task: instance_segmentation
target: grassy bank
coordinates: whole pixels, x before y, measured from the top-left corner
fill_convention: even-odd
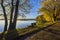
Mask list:
[[[41,30],[44,28],[48,27],[56,23],[57,22],[53,23],[46,23],[46,25],[45,26],[37,27],[36,26],[31,28],[29,27],[23,28],[19,28],[15,30],[12,30],[9,34],[7,31],[4,33],[4,37],[6,37],[10,39],[14,39],[18,37],[22,37],[26,35],[34,32],[34,31]],[[5,38],[2,39],[5,40]]]

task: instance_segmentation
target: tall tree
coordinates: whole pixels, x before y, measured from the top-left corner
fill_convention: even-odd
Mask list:
[[[8,30],[9,30],[15,29],[16,28],[16,24],[18,15],[21,16],[22,13],[22,17],[25,13],[29,13],[31,8],[32,8],[30,2],[30,0],[0,0],[1,2],[1,6],[3,10],[5,22],[5,26],[4,31],[6,31],[7,30],[8,20],[7,19],[9,18],[10,20],[9,23],[10,21]],[[10,18],[9,17],[6,16],[10,15]],[[13,20],[13,21],[12,22],[12,20]]]
[[[12,22],[13,16],[14,8],[13,1],[15,0],[11,0],[11,7],[12,5],[11,9],[10,20],[9,29],[10,31],[12,26]]]
[[[1,6],[3,10],[5,21],[4,33],[6,30],[7,32],[7,28],[8,22],[7,17],[4,5],[3,4],[4,0],[1,0]]]
[[[18,12],[19,0],[16,0],[15,10],[14,19],[12,23],[13,11],[14,10],[13,7],[14,7],[13,4],[13,0],[12,1],[12,7],[11,14],[10,18],[11,16],[10,21],[10,25],[9,30],[15,29],[16,25],[16,23]]]
[[[29,1],[30,0],[24,0],[26,1],[20,0],[16,0],[14,4],[14,1],[12,0],[12,4],[11,2],[12,6],[12,8],[10,18],[10,25],[9,23],[10,27],[9,25],[9,30],[12,30],[16,28],[16,25],[18,14],[21,14],[22,11],[24,13],[28,13],[29,12],[31,7]],[[21,12],[19,12],[20,10]],[[13,16],[13,14],[14,14],[14,15]],[[24,14],[23,13],[23,15],[24,15]],[[13,17],[14,18],[12,18],[12,17]],[[13,22],[12,20],[13,19]]]
[[[15,11],[13,23],[13,29],[17,28],[16,27],[16,22],[17,24],[16,20],[17,21],[18,12],[19,0],[17,0],[16,3],[15,7]]]

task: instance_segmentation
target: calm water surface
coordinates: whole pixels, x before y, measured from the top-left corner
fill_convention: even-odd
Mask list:
[[[34,21],[17,21],[16,29],[17,28],[24,28],[28,26],[28,25],[32,25],[30,24],[36,22]],[[4,21],[0,20],[0,32],[3,32],[4,28]]]

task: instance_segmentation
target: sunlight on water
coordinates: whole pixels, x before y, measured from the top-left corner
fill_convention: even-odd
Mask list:
[[[28,25],[32,25],[30,24],[36,21],[17,21],[17,26],[16,24],[17,27],[15,28],[24,28],[28,26]],[[0,32],[3,32],[4,26],[4,21],[0,20]]]
[[[24,28],[28,26],[28,25],[32,25],[30,24],[36,21],[17,21],[17,28]]]
[[[4,21],[1,20],[0,23],[0,32],[2,32],[4,28]]]

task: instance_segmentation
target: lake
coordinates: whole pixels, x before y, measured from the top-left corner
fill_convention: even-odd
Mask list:
[[[30,21],[17,21],[16,29],[17,28],[24,28],[28,26],[28,25],[32,25],[30,24],[36,22],[32,20],[33,21],[28,20]],[[4,28],[4,20],[0,20],[0,32],[3,32]]]

